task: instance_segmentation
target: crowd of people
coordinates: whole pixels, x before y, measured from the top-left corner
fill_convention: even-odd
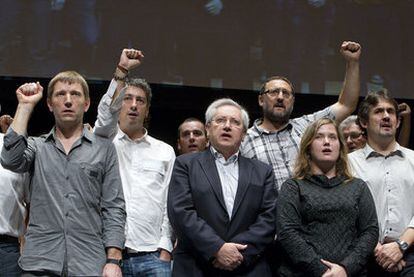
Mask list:
[[[46,94],[47,105],[55,120],[55,124],[49,133],[39,137],[28,137],[27,128],[35,107],[43,97],[43,88],[39,82],[22,84],[16,91],[18,103],[14,117],[6,116],[0,117],[1,133],[0,202],[0,276],[325,276],[414,276],[414,202],[410,199],[414,194],[414,152],[405,147],[409,141],[411,111],[407,104],[396,102],[386,90],[369,93],[359,106],[361,46],[356,42],[344,41],[339,50],[346,64],[344,83],[337,102],[319,111],[296,118],[290,118],[295,102],[295,86],[284,76],[275,76],[266,80],[258,94],[258,103],[264,115],[251,126],[248,111],[231,98],[216,99],[206,109],[204,122],[191,116],[178,126],[176,156],[173,147],[149,135],[147,127],[152,95],[151,87],[144,79],[130,77],[131,71],[141,65],[144,55],[137,49],[123,49],[108,89],[99,102],[97,118],[93,128],[84,124],[83,117],[90,105],[88,84],[80,74],[74,71],[59,72],[49,83]],[[357,116],[350,115],[357,109]]]

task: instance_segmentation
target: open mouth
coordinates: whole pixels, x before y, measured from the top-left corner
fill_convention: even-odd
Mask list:
[[[222,135],[221,133],[221,137],[227,139],[231,139],[232,138],[231,134],[227,133],[223,133]]]
[[[328,148],[326,148],[322,150],[322,153],[327,154],[333,153],[332,152],[332,150]]]

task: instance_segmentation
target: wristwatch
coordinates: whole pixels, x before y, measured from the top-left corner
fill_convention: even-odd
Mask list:
[[[113,259],[107,258],[106,261],[107,265],[108,263],[113,264],[115,264],[119,266],[120,267],[122,267],[123,263],[123,260],[122,259],[118,260],[119,259]]]
[[[404,254],[405,252],[409,247],[408,243],[399,239],[396,242],[398,245],[402,253]]]

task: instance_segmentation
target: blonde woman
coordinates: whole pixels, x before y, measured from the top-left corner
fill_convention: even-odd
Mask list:
[[[367,186],[361,179],[355,178],[351,175],[348,166],[345,143],[338,131],[338,127],[332,119],[323,118],[310,125],[303,135],[294,171],[294,177],[286,181],[282,186],[278,200],[277,225],[278,238],[286,254],[280,269],[280,276],[364,276],[366,263],[378,240],[378,224],[373,199]]]

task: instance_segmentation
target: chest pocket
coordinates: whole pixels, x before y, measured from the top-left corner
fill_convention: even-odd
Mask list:
[[[99,164],[90,164],[84,162],[80,164],[84,177],[86,177],[88,182],[87,183],[92,197],[101,195],[101,185],[103,182],[103,169],[101,165]]]
[[[165,177],[166,171],[166,167],[164,162],[160,160],[142,160],[140,166],[138,166],[139,170],[143,175],[144,178],[149,178],[147,179],[153,180],[153,184],[161,185],[163,182]]]

